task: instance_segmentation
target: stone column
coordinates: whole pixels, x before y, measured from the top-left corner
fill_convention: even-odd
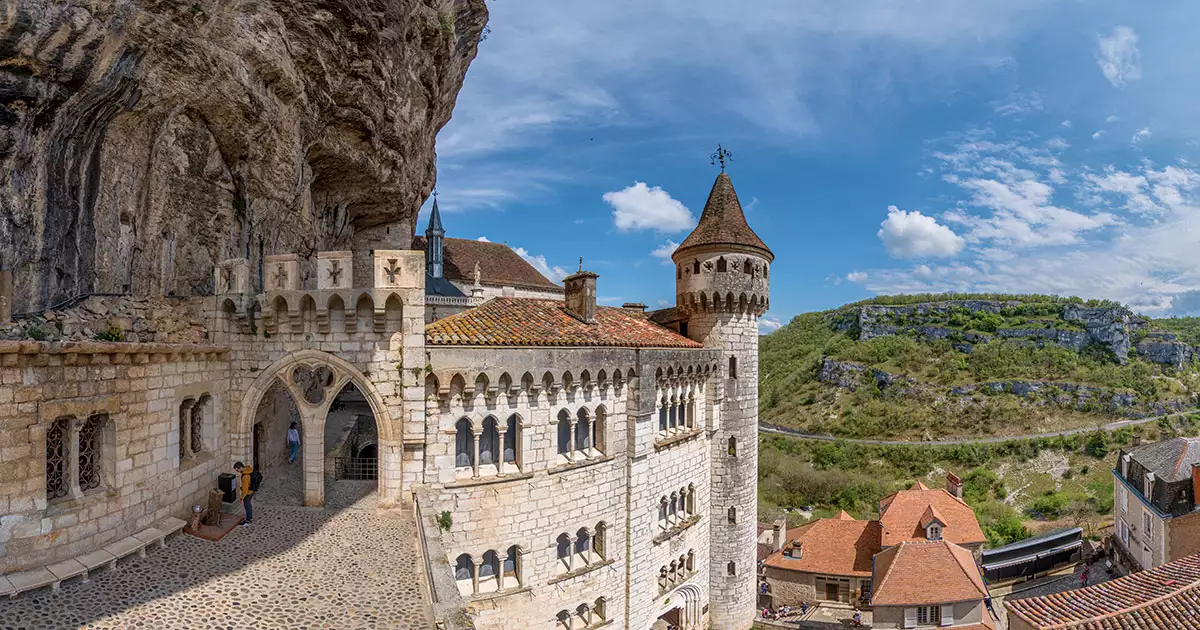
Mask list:
[[[479,596],[479,588],[480,570],[482,563],[482,558],[476,558],[472,557],[473,568],[472,579],[472,592],[473,596]]]
[[[569,417],[569,449],[568,462],[575,462],[575,433],[577,422],[576,416]]]
[[[497,465],[497,476],[504,477],[505,453],[505,446],[507,438],[508,428],[507,421],[505,421],[501,430],[498,422],[498,437],[499,439]]]
[[[480,477],[479,472],[479,464],[480,452],[479,445],[480,441],[479,436],[475,434],[473,423],[471,427],[473,458],[472,463],[472,478],[477,479]]]
[[[324,423],[316,418],[313,411],[301,407],[301,420],[304,438],[302,442],[304,477],[304,505],[311,507],[324,507]],[[303,400],[294,396],[294,400]]]
[[[0,325],[8,324],[11,320],[12,310],[11,306],[12,302],[13,280],[12,271],[7,269],[0,269]]]
[[[508,558],[507,550],[499,554],[499,564],[498,585],[498,591],[502,591],[505,590],[505,568]],[[516,567],[516,563],[514,558],[514,570]]]
[[[572,572],[575,568],[574,564],[575,556],[575,544],[577,541],[577,537],[571,535],[569,539],[568,572]]]

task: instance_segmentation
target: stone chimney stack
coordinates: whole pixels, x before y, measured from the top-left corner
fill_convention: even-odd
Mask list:
[[[955,473],[947,473],[946,479],[947,481],[947,491],[951,494],[960,499],[963,499],[963,482]]]
[[[785,514],[776,519],[773,524],[773,546],[775,550],[783,549],[787,540],[787,520]]]
[[[622,308],[633,311],[640,312],[644,313],[647,307],[644,303],[636,302],[627,302],[622,305]]]
[[[11,270],[0,268],[0,326],[11,322],[12,308],[13,276]]]
[[[1194,463],[1192,466],[1192,478],[1193,500],[1193,504],[1198,507],[1200,507],[1200,463]]]
[[[597,298],[596,291],[596,281],[598,277],[596,273],[582,270],[582,262],[580,271],[564,279],[566,306],[567,312],[577,319],[589,324],[596,323]]]

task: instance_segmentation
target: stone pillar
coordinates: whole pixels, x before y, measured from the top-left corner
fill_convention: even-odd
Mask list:
[[[480,447],[480,436],[476,435],[472,425],[472,447],[473,451],[472,468],[472,478],[477,480],[480,476],[479,471]]]
[[[12,301],[13,281],[12,270],[0,269],[0,326],[11,322],[12,309],[11,305]]]
[[[504,422],[503,429],[498,431],[499,443],[499,448],[497,449],[499,453],[497,460],[497,476],[504,477],[505,451],[505,446],[507,438],[508,428],[507,422]]]
[[[473,568],[472,579],[472,592],[473,596],[479,595],[479,576],[482,563],[482,558],[476,558],[472,557]]]
[[[575,462],[575,433],[577,420],[573,415],[569,420],[569,447],[568,462]]]
[[[304,439],[302,443],[304,478],[304,505],[311,507],[324,507],[324,422],[320,421],[313,417],[312,412],[301,408],[301,421]],[[303,399],[293,394],[293,398],[298,401]]]

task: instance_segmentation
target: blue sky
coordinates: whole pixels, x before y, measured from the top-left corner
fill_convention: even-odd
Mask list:
[[[439,199],[448,235],[506,242],[555,279],[583,264],[599,274],[599,296],[607,304],[638,300],[658,308],[675,300],[669,252],[695,224],[717,171],[708,158],[720,142],[734,153],[730,172],[751,224],[777,255],[772,272],[772,309],[761,325],[765,333],[793,316],[881,293],[957,290],[1060,293],[1119,300],[1148,315],[1200,314],[1200,68],[1199,3],[1002,0],[808,1],[494,0],[489,32],[469,72],[452,120],[438,135]]]

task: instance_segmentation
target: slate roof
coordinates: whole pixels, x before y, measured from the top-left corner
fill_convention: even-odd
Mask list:
[[[877,521],[855,520],[843,511],[833,518],[821,519],[789,531],[786,549],[790,548],[792,541],[799,541],[802,545],[802,557],[798,559],[789,557],[782,550],[773,552],[764,562],[766,566],[803,572],[845,576],[870,577],[872,570],[872,556],[879,552],[881,527]]]
[[[426,343],[430,345],[477,346],[579,346],[677,348],[703,348],[700,344],[652,322],[642,312],[622,308],[597,306],[595,324],[587,324],[567,314],[564,301],[556,300],[500,297],[489,300],[477,307],[436,321],[425,327]]]
[[[916,606],[982,600],[989,596],[970,550],[943,540],[935,542],[904,542],[875,555],[873,584],[875,588],[870,600],[873,606]]]
[[[505,244],[454,238],[443,238],[444,278],[465,283],[473,283],[475,263],[479,262],[482,284],[497,286],[510,286],[535,289],[563,291],[563,287],[552,282]],[[427,246],[426,238],[418,236],[413,238],[412,249],[424,251]]]
[[[1132,448],[1128,452],[1132,458],[1148,470],[1154,472],[1157,478],[1169,483],[1190,480],[1192,476],[1192,463],[1200,463],[1200,438],[1178,437]]]
[[[774,257],[772,252],[749,226],[729,176],[726,172],[722,171],[715,181],[697,226],[676,249],[675,254],[679,254],[689,248],[706,245],[739,245],[758,249],[768,261],[772,261]]]
[[[925,541],[926,534],[923,522],[927,512],[931,510],[944,525],[942,535],[944,539],[959,545],[981,543],[986,540],[975,515],[971,507],[944,489],[930,489],[919,481],[913,489],[899,491],[880,500],[880,520],[884,529],[882,541],[883,546],[892,546],[904,541]]]
[[[1039,630],[1059,629],[1082,630],[1172,630],[1197,627],[1200,616],[1200,554],[1194,554],[1158,567],[1092,586],[1051,595],[1005,602],[1010,616],[1018,617]]]

